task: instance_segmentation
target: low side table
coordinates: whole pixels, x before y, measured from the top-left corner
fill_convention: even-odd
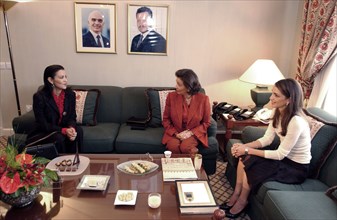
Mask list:
[[[234,129],[243,128],[247,126],[267,126],[267,125],[257,120],[253,119],[252,118],[240,121],[233,118],[226,118],[225,116],[221,115],[220,119],[222,124],[225,126],[225,135],[224,146],[221,146],[220,149],[221,153],[226,154],[225,149],[229,139],[231,139],[233,134]]]

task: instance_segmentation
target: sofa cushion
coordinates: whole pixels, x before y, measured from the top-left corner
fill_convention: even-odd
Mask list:
[[[175,91],[176,90],[170,89],[158,89],[150,88],[145,91],[148,99],[149,111],[148,117],[150,118],[149,124],[147,124],[151,127],[161,127],[162,125],[163,112],[164,112],[166,100],[168,93]]]
[[[144,154],[148,152],[153,153],[163,153],[165,150],[165,146],[161,144],[162,135],[164,132],[164,127],[154,128],[149,127],[145,130],[132,130],[131,127],[126,125],[127,124],[122,124],[119,130],[118,136],[116,140],[115,148],[117,153],[134,154]]]
[[[82,153],[110,153],[114,152],[114,145],[116,138],[118,134],[120,125],[117,123],[107,123],[101,122],[94,126],[82,126],[83,130],[83,146],[81,150]]]
[[[327,190],[328,186],[316,179],[307,179],[301,184],[286,184],[275,181],[269,181],[262,184],[258,191],[256,195],[257,200],[262,204],[264,200],[267,193],[268,192],[272,190],[285,191],[318,191],[323,192]]]
[[[322,192],[295,191],[269,191],[264,202],[264,209],[267,213],[267,215],[273,219],[305,219],[309,220],[310,219],[314,220],[319,219],[327,219],[325,220],[337,219],[337,205]]]
[[[313,118],[311,121],[311,125],[316,124],[320,122],[324,124],[317,132],[316,130],[314,137],[312,137],[311,145],[311,152],[312,158],[310,162],[309,173],[309,177],[314,178],[318,177],[321,169],[337,143],[337,124],[328,122],[316,116],[305,110],[304,110],[307,115]]]
[[[74,89],[74,91],[76,95],[76,113],[77,117],[76,119],[78,124],[81,125],[86,125],[93,126],[97,124],[96,117],[97,112],[98,108],[98,103],[100,95],[100,90],[96,89],[85,90],[79,89]]]

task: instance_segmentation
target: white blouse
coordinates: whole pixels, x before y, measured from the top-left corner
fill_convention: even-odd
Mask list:
[[[298,163],[305,164],[309,164],[311,159],[311,145],[310,130],[308,122],[303,118],[296,115],[289,121],[287,133],[285,136],[280,136],[281,128],[280,124],[274,129],[272,125],[272,120],[269,124],[264,136],[258,140],[263,147],[270,145],[274,139],[277,134],[280,139],[280,144],[277,150],[265,150],[264,153],[265,158],[277,160],[281,160],[286,157]]]

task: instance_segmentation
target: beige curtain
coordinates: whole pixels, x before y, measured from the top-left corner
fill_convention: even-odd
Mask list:
[[[300,44],[296,78],[302,86],[305,98],[305,104],[310,97],[313,87],[315,78],[337,51],[336,47],[337,43],[337,0],[306,0],[304,6],[302,25],[301,46]]]

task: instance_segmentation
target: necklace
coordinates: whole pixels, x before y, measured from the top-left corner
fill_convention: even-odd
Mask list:
[[[185,97],[185,100],[188,105],[190,104],[192,97],[193,96],[187,96],[189,97]]]

